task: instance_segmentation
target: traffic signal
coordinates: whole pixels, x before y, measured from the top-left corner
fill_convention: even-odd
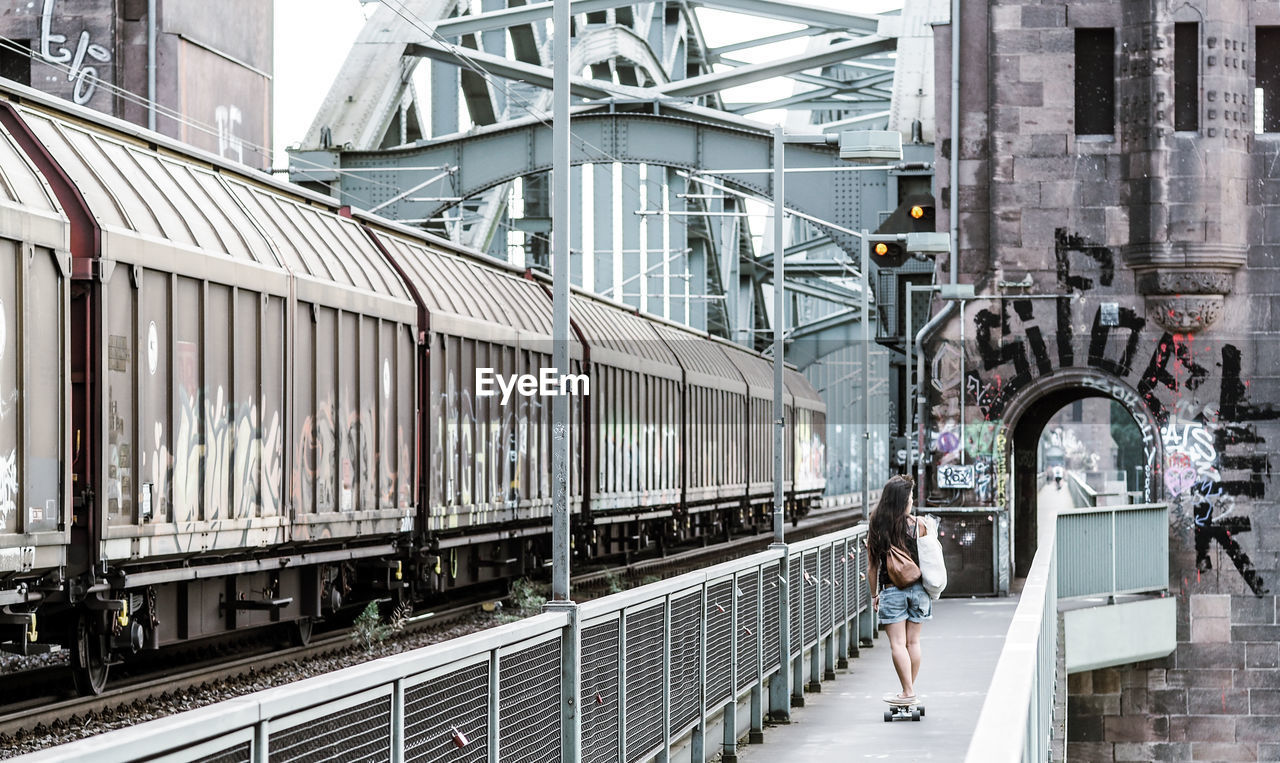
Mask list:
[[[905,196],[897,208],[876,230],[874,234],[885,235],[931,232],[936,231],[935,201],[930,193],[912,193]],[[887,243],[879,242],[872,245],[873,260],[881,267],[897,267],[905,262],[909,254],[904,243]]]
[[[881,268],[898,267],[906,261],[908,254],[904,242],[892,242],[878,241],[871,245],[872,260]]]

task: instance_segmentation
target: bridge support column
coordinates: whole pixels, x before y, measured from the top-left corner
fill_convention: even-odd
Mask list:
[[[750,744],[763,744],[763,695],[762,684],[757,683],[753,688],[751,694],[751,713],[750,730],[748,740]]]
[[[836,664],[836,648],[837,634],[834,632],[824,639],[824,660],[823,681],[830,681],[836,678],[835,672]]]
[[[825,640],[821,638],[815,642],[808,661],[809,665],[809,680],[805,690],[811,693],[821,693],[821,682],[823,658],[825,649]]]
[[[731,699],[725,706],[723,718],[723,750],[721,759],[722,763],[737,763],[737,737],[736,733],[737,723],[737,699]]]

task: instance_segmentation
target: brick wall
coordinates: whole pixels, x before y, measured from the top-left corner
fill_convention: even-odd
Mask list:
[[[1180,632],[1178,648],[1170,658],[1074,674],[1068,677],[1068,760],[1113,761],[1239,761],[1280,760],[1280,649],[1276,596],[1191,594],[1187,608],[1180,607],[1180,629],[1189,628],[1190,638]]]
[[[962,502],[1001,507],[1023,528],[1034,522],[1034,508],[1013,488],[1036,463],[1018,457],[1017,444],[1037,408],[1075,396],[1101,395],[1118,399],[1136,416],[1148,441],[1149,499],[1170,503],[1170,595],[1178,597],[1177,650],[1164,659],[1070,676],[1068,706],[1068,760],[1280,760],[1280,626],[1275,593],[1280,567],[1280,510],[1269,457],[1280,430],[1280,135],[1252,135],[1252,104],[1239,103],[1239,92],[1252,92],[1252,28],[1280,24],[1280,3],[1232,0],[1167,3],[1006,1],[963,4],[960,167],[961,274],[981,294],[941,336],[965,354],[965,378],[936,378],[930,425],[936,433],[958,429],[946,397],[962,395],[967,414],[961,441],[968,458],[993,476]],[[1074,45],[1076,27],[1114,28],[1116,43],[1116,131],[1108,137],[1075,134]],[[1200,131],[1173,130],[1172,25],[1191,20],[1202,25]],[[946,204],[952,141],[947,133],[949,40],[939,32],[939,201]],[[1181,330],[1162,310],[1189,296],[1222,307],[1208,325]],[[1153,276],[1174,277],[1183,293],[1152,291]],[[1034,553],[1034,534],[1028,546],[1014,539],[1015,566]],[[1031,289],[1001,287],[1030,275]],[[937,463],[958,458],[957,452],[932,454]],[[1061,295],[1060,299],[1019,299],[1023,294]]]

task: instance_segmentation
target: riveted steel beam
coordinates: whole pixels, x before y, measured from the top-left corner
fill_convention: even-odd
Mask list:
[[[684,97],[695,97],[792,73],[840,63],[848,59],[895,50],[897,42],[894,38],[869,37],[837,44],[795,56],[762,63],[745,65],[729,71],[712,73],[677,81],[654,89],[665,95]]]
[[[729,11],[771,19],[782,20],[822,27],[847,30],[857,33],[875,33],[879,26],[879,16],[853,13],[795,3],[788,0],[693,0],[690,5]]]
[[[553,2],[543,2],[473,15],[461,16],[438,22],[434,26],[435,32],[442,37],[452,38],[467,34],[502,29],[551,19]],[[570,5],[570,13],[574,15],[634,5],[636,0],[573,0]]]
[[[575,113],[571,160],[573,164],[612,162],[656,165],[713,174],[724,173],[724,182],[743,192],[767,198],[771,193],[769,177],[761,174],[733,175],[731,170],[771,165],[770,133],[757,124],[703,109],[646,103],[629,105],[634,111],[620,111],[628,105],[615,102],[606,107],[583,107]],[[409,167],[446,165],[459,168],[450,178],[451,187],[438,196],[467,198],[507,181],[551,169],[550,128],[540,120],[526,119],[427,142],[391,152],[326,151],[321,165],[330,167],[335,153],[340,170],[380,168],[393,173],[399,186],[413,186],[417,172]],[[838,224],[856,204],[861,178],[797,183],[787,195],[788,207]],[[388,201],[393,195],[377,173],[339,171],[339,190],[342,201],[366,209]],[[822,142],[800,144],[787,142],[786,167],[843,167],[835,147]],[[394,219],[425,219],[438,215],[453,202],[406,197],[388,206],[384,212]],[[291,179],[307,181],[313,152],[297,152]],[[855,251],[855,238],[832,231],[833,240],[848,252]],[[828,173],[836,176],[867,173]]]
[[[490,75],[505,79],[518,80],[548,90],[552,88],[552,72],[548,68],[488,54],[470,48],[462,49],[455,46],[446,46],[435,41],[426,41],[405,46],[405,55],[423,57],[465,67],[473,66]],[[571,78],[571,93],[579,97],[595,99],[605,99],[613,97],[644,97],[649,95],[646,91],[577,78]]]

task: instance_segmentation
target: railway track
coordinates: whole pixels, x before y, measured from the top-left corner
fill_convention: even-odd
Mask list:
[[[132,679],[123,679],[99,696],[66,699],[62,694],[28,698],[17,707],[0,707],[0,739],[13,739],[45,730],[67,727],[85,719],[146,707],[148,702],[159,696],[171,696],[215,686],[237,679],[254,676],[291,663],[302,663],[349,652],[354,646],[349,628],[315,635],[308,645],[258,652],[229,660],[207,660],[194,667],[161,669]],[[450,609],[416,616],[407,621],[402,632],[410,633],[440,628],[480,612],[483,602],[475,601]],[[68,685],[65,669],[46,668],[35,671],[52,678],[56,673],[61,679],[54,686]]]
[[[229,660],[209,659],[196,666],[170,667],[123,679],[99,696],[66,699],[64,695],[31,696],[18,703],[0,707],[0,739],[23,739],[77,726],[90,719],[147,711],[158,697],[171,697],[208,690],[241,679],[262,675],[282,666],[304,663],[349,652],[354,648],[349,628],[316,635],[309,645],[279,649],[260,647],[256,652]],[[774,540],[771,532],[738,538],[727,542],[577,575],[573,580],[574,592],[584,599],[606,594],[621,579],[630,587],[652,578],[669,577],[762,550]],[[830,509],[812,514],[786,530],[788,540],[801,540],[845,527],[861,518],[860,512],[844,509]],[[404,634],[439,629],[481,611],[483,604],[493,597],[414,617],[405,624]],[[68,684],[66,668],[48,667],[6,677],[10,680],[61,687]],[[1,696],[14,696],[6,691],[0,691]]]

